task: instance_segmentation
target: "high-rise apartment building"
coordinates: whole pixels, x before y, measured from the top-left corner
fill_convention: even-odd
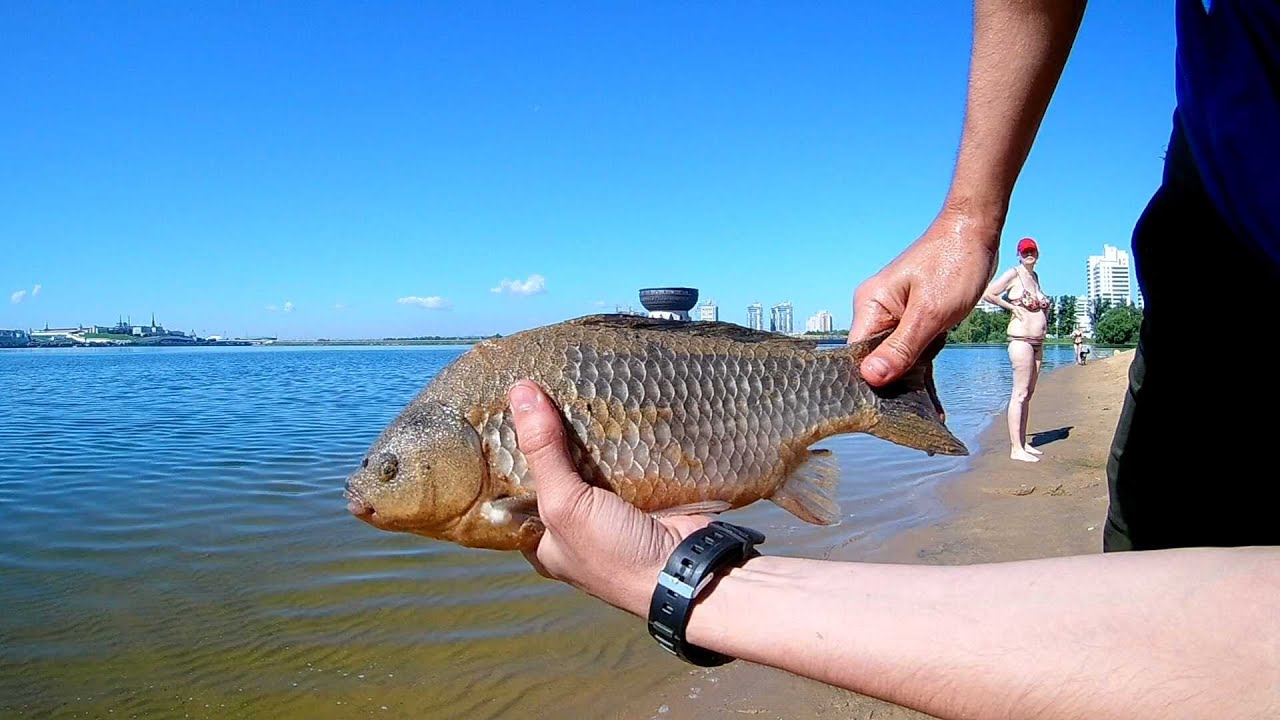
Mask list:
[[[763,308],[762,304],[757,302],[748,306],[748,327],[757,330],[764,330],[763,315]]]
[[[1112,306],[1132,304],[1130,261],[1128,253],[1109,245],[1104,245],[1103,255],[1090,256],[1087,261],[1087,297],[1091,303],[1106,299]]]
[[[806,332],[832,333],[834,324],[832,313],[825,310],[821,310],[809,317],[806,323]]]
[[[771,330],[775,332],[786,334],[791,334],[794,332],[793,325],[793,308],[791,302],[785,302],[777,304],[771,308]]]
[[[708,300],[701,303],[698,307],[697,316],[700,321],[718,321],[718,306],[714,301]]]

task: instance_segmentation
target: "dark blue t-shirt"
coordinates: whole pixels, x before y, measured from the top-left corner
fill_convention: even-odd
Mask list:
[[[1208,194],[1229,225],[1245,240],[1263,250],[1280,267],[1280,0],[1212,0],[1207,9],[1204,0],[1177,0],[1177,71],[1176,84],[1179,118]]]

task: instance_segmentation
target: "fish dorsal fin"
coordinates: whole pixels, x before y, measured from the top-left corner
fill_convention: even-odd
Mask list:
[[[577,318],[566,323],[586,327],[604,327],[642,331],[655,331],[693,336],[711,337],[747,343],[760,343],[765,342],[791,344],[798,348],[816,349],[817,341],[754,329],[722,321],[686,321],[622,314],[598,314]]]

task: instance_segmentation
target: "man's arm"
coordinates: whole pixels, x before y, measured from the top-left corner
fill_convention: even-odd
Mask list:
[[[1280,716],[1280,547],[1136,552],[952,567],[827,562],[765,555],[725,573],[705,591],[691,613],[687,638],[697,645],[912,707],[942,718],[1091,718],[1271,718]],[[529,464],[546,533],[527,557],[540,572],[645,618],[657,576],[681,538],[710,521],[705,515],[654,519],[608,491],[587,485],[573,468],[559,411],[533,384],[520,383],[510,397],[519,445]]]
[[[892,327],[897,329],[862,362],[862,374],[876,386],[893,381],[912,365],[932,339],[961,321],[978,302],[983,287],[994,274],[1000,238],[1014,184],[1027,157],[1080,26],[1086,0],[977,0],[966,110],[959,153],[952,182],[940,212],[923,235],[880,272],[862,284],[855,293],[849,342],[855,342]]]
[[[1280,714],[1280,547],[1120,553],[953,567],[842,563],[764,556],[728,572],[693,610],[688,639],[695,644],[907,706],[941,718],[1186,718],[1271,718]]]
[[[945,206],[982,223],[1003,226],[1012,190],[1025,162],[1064,67],[1080,25],[1086,4],[1085,0],[975,0],[974,32],[966,110],[960,150]]]

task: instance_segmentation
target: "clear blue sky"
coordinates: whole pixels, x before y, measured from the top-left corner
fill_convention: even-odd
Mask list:
[[[0,166],[0,329],[114,322],[121,313],[204,334],[270,334],[292,338],[504,333],[637,301],[640,286],[690,284],[721,305],[721,319],[744,323],[747,303],[793,301],[797,323],[822,308],[848,327],[851,291],[918,235],[933,217],[949,180],[961,126],[971,29],[970,4],[946,0],[929,3],[730,4],[434,3],[5,3],[0,6]],[[1022,235],[1040,239],[1042,283],[1051,294],[1083,294],[1085,258],[1107,243],[1127,249],[1133,224],[1158,182],[1174,102],[1173,3],[1094,3],[1014,197],[1002,250],[1006,268]]]

